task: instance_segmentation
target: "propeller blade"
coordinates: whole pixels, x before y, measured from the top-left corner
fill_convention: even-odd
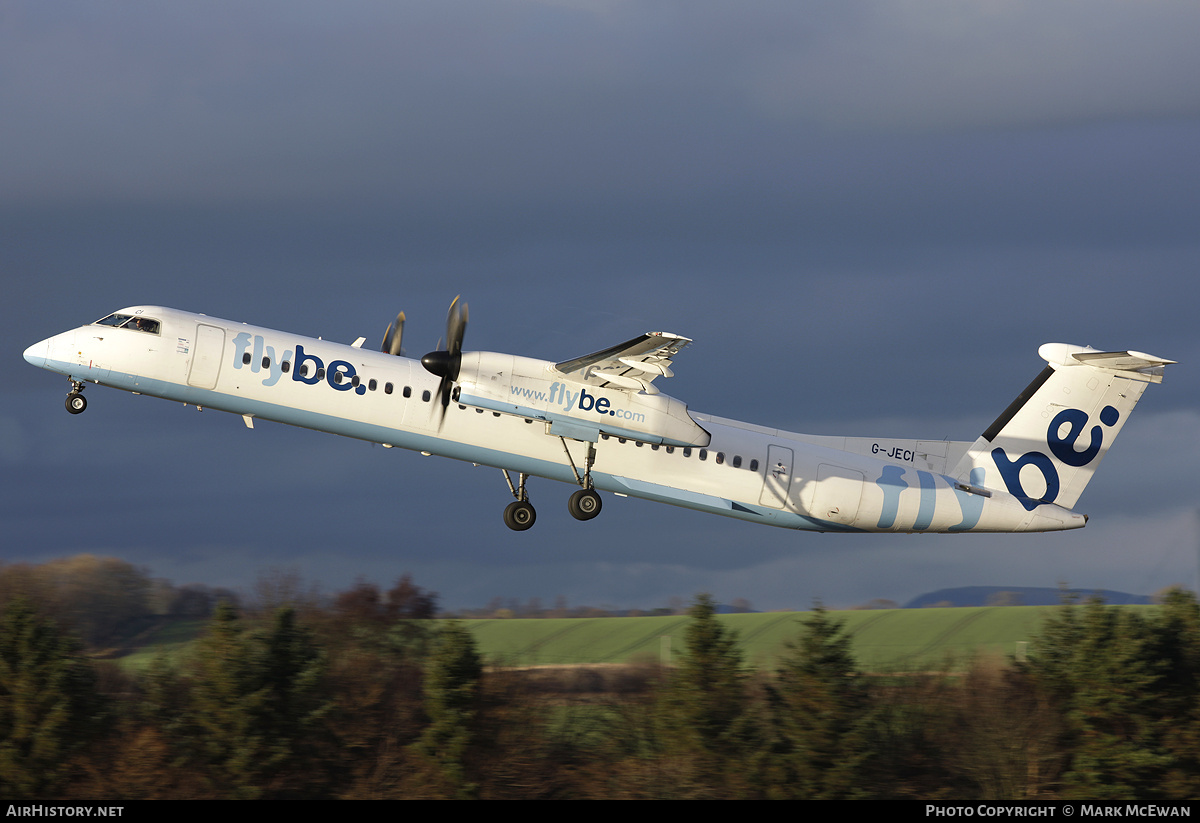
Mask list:
[[[442,339],[438,341],[437,349],[422,357],[421,361],[426,370],[442,378],[442,392],[446,398],[442,405],[448,405],[448,384],[458,379],[461,362],[462,343],[468,318],[468,308],[466,302],[460,302],[462,296],[456,296],[449,308],[447,319],[446,347],[442,348]]]
[[[456,355],[461,352],[463,339],[468,319],[468,307],[466,301],[460,302],[461,294],[453,300],[448,311],[447,324],[447,349],[452,354]]]
[[[381,351],[397,356],[401,354],[401,350],[403,328],[406,318],[402,310],[398,314],[394,322],[390,324],[385,334],[381,348]]]
[[[431,373],[440,377],[438,392],[441,409],[439,420],[439,431],[444,423],[446,410],[450,403],[455,382],[458,378],[461,365],[462,344],[468,320],[468,305],[459,295],[455,297],[449,307],[447,319],[446,348],[442,349],[442,342],[439,338],[436,350],[425,355],[421,360],[423,367]]]

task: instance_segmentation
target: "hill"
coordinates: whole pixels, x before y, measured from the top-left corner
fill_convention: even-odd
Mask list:
[[[1046,618],[1062,607],[1055,605],[862,610],[833,612],[834,618],[844,622],[851,636],[853,654],[864,672],[924,671],[943,667],[960,668],[976,656],[1021,657]],[[553,666],[586,666],[648,662],[669,664],[684,647],[684,631],[690,619],[684,615],[542,619],[470,619],[462,621],[475,637],[479,653],[493,665],[516,667]],[[764,669],[773,668],[802,630],[808,612],[721,614],[716,618],[737,633],[737,642],[748,666]],[[142,638],[146,643],[120,658],[122,667],[141,670],[162,650],[172,657],[186,653],[192,642],[204,629],[203,620],[170,620]],[[1133,605],[1122,608],[1155,609],[1159,607]]]
[[[1053,606],[1062,604],[1064,594],[1077,597],[1081,603],[1097,595],[1109,605],[1150,605],[1153,601],[1152,597],[1108,590],[1089,590],[1036,587],[1002,587],[975,586],[943,589],[921,595],[906,604],[904,608],[952,607],[981,606]]]

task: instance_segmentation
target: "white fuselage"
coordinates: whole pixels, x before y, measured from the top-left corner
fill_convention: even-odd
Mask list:
[[[72,378],[254,418],[293,425],[576,484],[594,444],[591,480],[597,490],[643,498],[775,526],[820,531],[870,532],[1043,531],[1083,527],[1086,518],[1054,504],[1022,505],[1021,499],[1000,490],[978,488],[947,476],[971,444],[964,442],[805,436],[695,413],[673,398],[616,391],[601,407],[618,423],[617,410],[639,426],[659,414],[665,435],[599,433],[593,444],[572,437],[569,421],[555,420],[554,411],[567,406],[567,387],[554,386],[553,363],[480,352],[481,361],[511,363],[492,389],[460,382],[461,396],[442,412],[438,377],[428,373],[417,360],[156,306],[121,309],[122,314],[154,318],[155,331],[90,324],[41,341],[24,352],[28,362]],[[528,402],[541,390],[544,407]],[[589,388],[589,403],[604,392]]]

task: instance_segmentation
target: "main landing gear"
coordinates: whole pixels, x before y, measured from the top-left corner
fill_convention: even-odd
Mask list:
[[[514,486],[507,470],[502,470],[503,474],[511,492],[517,500],[505,508],[503,518],[506,526],[515,531],[523,531],[529,529],[536,520],[536,511],[529,501],[525,483],[528,477],[527,473],[519,473],[518,486]]]
[[[567,459],[581,489],[572,494],[568,502],[568,509],[571,515],[577,520],[584,521],[592,519],[600,513],[602,506],[602,501],[599,495],[593,488],[590,472],[595,460],[595,448],[592,442],[585,442],[586,451],[584,475],[580,476],[570,452],[565,439],[560,437]]]
[[[521,531],[529,529],[536,520],[536,512],[533,506],[527,500],[511,502],[505,509],[503,516],[505,524],[512,530]]]
[[[595,456],[594,446],[588,442],[587,458],[584,474],[580,476],[568,449],[567,456],[578,483],[583,487],[571,495],[568,502],[568,510],[575,519],[582,521],[590,520],[597,516],[602,508],[602,499],[592,486],[590,472]],[[529,501],[526,487],[527,473],[519,473],[518,482],[515,487],[507,470],[502,470],[507,484],[516,501],[505,507],[503,518],[506,525],[512,530],[523,531],[531,528],[536,519],[535,509]]]
[[[568,506],[570,514],[577,520],[584,521],[592,519],[600,513],[602,506],[602,499],[595,490],[590,488],[577,490],[569,497]]]
[[[83,383],[75,380],[71,380],[72,386],[72,391],[68,394],[65,402],[65,406],[68,412],[72,414],[78,414],[83,412],[87,406],[87,402],[82,393],[84,387]]]

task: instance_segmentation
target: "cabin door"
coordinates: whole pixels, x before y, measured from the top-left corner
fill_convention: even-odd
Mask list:
[[[197,327],[195,345],[187,381],[189,385],[205,389],[212,389],[216,386],[225,339],[224,329],[200,323]]]

